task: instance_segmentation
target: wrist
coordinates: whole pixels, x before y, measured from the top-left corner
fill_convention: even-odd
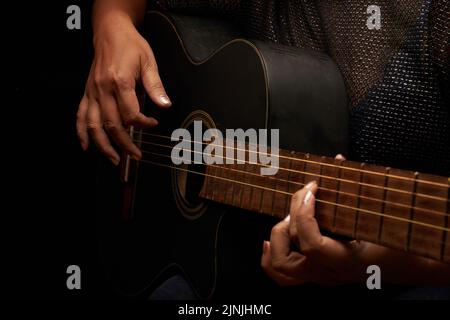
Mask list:
[[[107,39],[112,36],[116,35],[119,32],[136,31],[136,28],[132,18],[127,14],[119,10],[112,10],[107,12],[93,22],[93,39],[94,47],[105,38]]]
[[[105,25],[117,23],[122,24],[132,25],[135,27],[143,21],[146,5],[146,0],[96,0],[94,3],[92,17],[92,21],[94,33],[102,32]]]
[[[356,261],[365,268],[371,265],[376,265],[380,267],[383,281],[387,283],[396,284],[421,285],[446,285],[450,284],[450,265],[429,259],[417,256],[401,251],[391,249],[370,243],[365,243],[356,255]]]

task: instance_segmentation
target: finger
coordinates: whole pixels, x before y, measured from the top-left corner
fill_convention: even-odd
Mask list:
[[[271,244],[273,261],[277,264],[283,264],[289,254],[291,250],[290,247],[291,243],[289,233],[289,223],[286,219],[276,225],[272,229],[270,239]]]
[[[148,58],[146,62],[142,65],[141,72],[141,76],[142,82],[147,93],[150,97],[154,103],[160,107],[166,108],[171,106],[171,102],[165,90],[158,72],[157,64],[152,53]]]
[[[99,104],[94,100],[90,98],[87,116],[87,125],[88,131],[91,137],[95,144],[102,154],[104,154],[113,164],[118,165],[120,161],[120,157],[111,145],[107,135],[103,128],[102,117],[101,119]]]
[[[289,221],[289,234],[291,242],[299,249],[298,232],[296,222],[290,219],[291,216],[289,214],[286,218],[287,221]]]
[[[79,108],[77,114],[77,121],[76,123],[77,135],[79,139],[81,146],[83,150],[87,150],[87,149],[89,145],[89,138],[87,126],[87,120],[88,102],[88,98],[84,95],[80,103]]]
[[[117,104],[115,98],[111,95],[107,95],[101,94],[99,97],[99,101],[103,112],[102,113],[104,119],[103,124],[104,128],[117,145],[128,154],[129,154],[134,158],[138,160],[142,158],[141,152],[137,146],[133,143],[130,136],[123,126],[122,123],[121,117],[118,111]]]
[[[293,210],[300,207],[306,193],[309,190],[314,186],[315,182],[316,181],[311,181],[303,188],[293,195],[291,202],[291,207],[290,212],[293,212]],[[290,224],[289,233],[290,233],[291,241],[298,245],[299,246],[298,232],[296,220],[294,219],[288,219],[290,220]]]
[[[117,100],[121,116],[123,121],[126,125],[133,126],[137,128],[150,128],[154,127],[158,124],[157,120],[151,117],[147,117],[141,113],[140,108],[139,102],[134,89],[130,90],[126,89],[121,89],[116,92]]]
[[[272,264],[273,268],[277,271],[285,274],[290,276],[295,275],[300,271],[299,269],[303,259],[304,259],[304,256],[297,252],[291,250],[291,243],[289,233],[289,221],[284,220],[272,228],[271,236],[270,241]]]
[[[294,277],[289,276],[277,271],[273,268],[272,263],[271,247],[270,242],[264,240],[263,247],[263,254],[261,258],[261,265],[265,273],[272,279],[282,286],[289,286],[298,285],[304,283],[302,279]]]
[[[314,183],[312,187],[298,197],[298,200],[292,209],[291,216],[296,221],[300,245],[302,253],[309,257],[315,256],[322,257],[326,257],[328,261],[334,260],[337,261],[343,261],[346,256],[351,255],[351,248],[344,243],[321,235],[318,223],[314,216],[315,214],[315,194],[318,188],[317,184]]]
[[[311,250],[320,248],[322,242],[322,238],[317,221],[314,216],[315,214],[315,194],[318,188],[317,183],[313,182],[298,192],[294,195],[291,207],[291,214],[297,226],[299,240],[302,252],[307,255]]]

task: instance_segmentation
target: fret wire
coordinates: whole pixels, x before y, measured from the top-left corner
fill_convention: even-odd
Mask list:
[[[274,215],[274,206],[276,199],[275,195],[277,194],[274,192],[272,192],[271,210],[272,216]],[[275,184],[275,190],[278,190],[278,181],[279,181],[281,180],[276,180],[274,186]],[[263,194],[264,196],[264,193]]]
[[[340,190],[340,182],[341,181],[337,180],[335,201],[337,204],[339,200]],[[336,228],[337,207],[338,206],[334,206],[334,210],[333,225],[333,230],[337,229]],[[342,164],[346,161],[344,160],[341,161],[341,166],[338,167],[338,178],[341,178],[341,170]]]
[[[411,221],[405,218],[389,215],[383,214],[376,212],[364,209],[360,209],[361,212],[374,215],[381,216],[395,220],[415,224],[434,229],[446,231],[450,231],[450,229],[426,223],[419,221]],[[211,176],[214,179],[228,180],[234,183],[237,183],[249,186],[255,188],[271,190],[271,191],[289,195],[292,197],[293,193],[281,191],[274,190],[266,187],[255,185],[239,181],[231,180],[223,177]],[[140,160],[140,162],[145,163],[176,170],[184,171],[204,176],[208,176],[208,175],[182,168],[175,167],[173,166],[151,161],[145,160]],[[356,209],[350,206],[339,204],[334,203],[320,199],[316,199],[315,201],[337,206],[349,209]]]
[[[263,211],[263,206],[266,190],[263,190],[261,194],[261,196],[259,208],[259,212],[262,213]],[[270,202],[271,207],[270,212],[273,217],[274,215],[274,210],[273,212],[275,197],[276,192],[270,192],[270,196],[272,197],[271,204]],[[277,187],[276,182],[278,181],[275,181],[275,187],[274,185],[273,189],[277,190]],[[267,152],[267,154],[270,154],[271,150],[270,152],[268,147]]]
[[[324,157],[319,158],[321,159],[319,163],[319,178],[317,183],[319,188],[320,188],[322,182],[323,170],[323,161]]]
[[[227,193],[228,185],[229,182],[226,181],[226,182],[222,184],[222,188],[220,189],[224,190],[224,192],[220,192],[220,195],[222,202],[226,202]],[[220,174],[224,177],[228,177],[228,176],[225,172],[224,168],[221,168]],[[234,178],[230,177],[229,177],[230,179],[235,180]],[[223,197],[223,201],[222,199]]]
[[[241,186],[240,191],[241,189],[239,200],[239,207],[242,207],[243,197],[243,195],[245,191],[244,187]],[[245,167],[247,167],[247,164],[245,164]],[[245,177],[243,177],[243,180],[245,180]]]
[[[174,167],[160,163],[148,161],[145,161],[145,160],[141,162],[152,164],[157,166],[161,166],[167,168],[177,170],[190,172],[194,174],[205,176],[208,178],[217,179],[228,180],[232,183],[242,184],[241,183],[241,182],[219,177],[211,176],[196,171],[192,171],[185,169]],[[419,235],[420,236],[415,236],[416,241],[417,240],[427,240],[427,238]],[[338,220],[346,221],[350,221],[350,219],[347,219],[343,217],[338,217],[337,216]],[[437,243],[442,245],[442,242],[431,241],[433,242],[431,243]],[[329,202],[326,202],[334,206],[338,206],[338,204],[334,204]],[[361,240],[366,240],[362,237],[358,238]],[[254,186],[254,187],[258,188],[262,188],[259,186]],[[421,224],[427,227],[426,223]],[[431,228],[433,227],[433,226],[434,225],[427,226]],[[446,232],[450,231],[450,229],[448,230],[443,230]],[[273,190],[274,192],[278,192],[277,190]],[[320,200],[316,199],[316,201],[320,202]],[[435,228],[439,229],[439,227],[434,227]],[[283,192],[284,195],[287,192]]]
[[[341,179],[341,181],[354,184],[362,184],[362,185],[374,188],[382,189],[383,187],[371,184],[363,183],[345,179]],[[450,200],[439,197],[424,194],[420,194],[421,197],[423,197],[437,200],[450,202]],[[143,142],[146,144],[173,149],[175,149],[171,146],[163,145],[149,142]],[[387,188],[387,190],[400,193],[409,194],[411,193],[400,189]],[[304,175],[315,176],[317,175],[312,174],[305,171],[293,171]],[[278,167],[272,167],[274,168],[286,171],[290,171],[290,169]],[[217,157],[225,160],[229,158],[222,156]],[[306,159],[303,163],[303,168],[306,168]],[[187,152],[198,153],[200,152],[190,150]],[[309,154],[305,154],[305,158],[306,156],[309,160]],[[264,166],[268,167],[268,165],[264,165],[254,164],[255,165]],[[344,170],[348,169],[348,167],[343,167]],[[331,178],[333,177],[325,176],[325,178]],[[303,175],[304,180],[307,178]],[[307,161],[310,162],[312,161]]]
[[[273,217],[275,214],[275,210],[274,212],[275,206],[275,202],[280,201],[278,200],[277,199],[275,191],[274,193],[273,191],[271,196],[272,198],[270,205],[270,210]],[[279,182],[281,182],[284,180],[280,179],[275,179],[274,183],[271,185],[273,185],[275,190],[281,190],[281,185],[280,187]],[[264,193],[263,194],[264,196]]]
[[[218,191],[218,181],[214,181],[216,182],[213,182],[213,186],[212,195],[213,198],[216,198],[216,194]],[[214,172],[217,177],[220,172],[220,168],[216,166],[214,166]]]
[[[231,200],[232,198],[235,185],[234,183],[231,183],[231,188],[230,188],[232,193],[231,194]],[[225,199],[229,198],[228,197],[228,192],[229,194],[228,186],[225,194]],[[235,172],[233,171],[234,176],[231,176],[231,178],[236,179],[235,176]],[[235,164],[231,165],[234,166],[234,165]]]
[[[437,241],[431,240],[425,235],[419,234],[420,235],[415,235],[415,239],[418,240],[422,240],[427,241],[432,244],[437,244],[442,245],[442,243],[441,241]],[[342,216],[340,216],[336,218],[340,221],[349,222],[353,220],[346,218]],[[363,237],[359,236],[361,237],[353,238],[351,239],[358,240],[366,240],[369,242],[374,243],[373,240],[363,239]],[[319,228],[323,229],[333,232],[324,227],[319,226]],[[382,246],[390,246],[387,244],[382,244]],[[434,258],[432,259],[437,259],[435,258]]]
[[[381,241],[383,224],[384,222],[384,217],[381,217],[380,219],[379,230],[377,239],[377,243],[380,243]],[[385,189],[384,188],[383,195],[382,206],[381,211],[384,215],[385,211],[385,207],[387,194],[387,190]],[[388,183],[389,178],[387,174],[384,179],[384,186],[386,187]],[[391,172],[390,171],[390,167],[387,167],[386,170],[387,173]]]
[[[445,231],[444,230],[443,235],[441,250],[441,261],[444,261],[445,255],[445,251],[447,243],[447,239],[449,235],[448,232],[449,231]],[[450,206],[450,202],[447,202],[447,214],[445,217],[445,228],[449,229],[449,222]],[[450,199],[450,178],[449,180],[449,188],[447,194],[447,198]]]
[[[447,185],[442,183],[440,183],[424,180],[419,180],[419,182],[429,184],[435,185],[443,187],[447,187]],[[171,139],[171,137],[167,136],[154,134],[150,134],[145,132],[142,132],[143,135],[158,137],[166,139]],[[391,175],[391,178],[396,178],[402,180],[406,180],[411,181],[414,179],[395,175]],[[314,163],[318,164],[317,163],[317,162],[309,160],[305,160],[298,158],[294,157],[290,158],[297,161],[304,161]],[[186,140],[186,142],[191,142],[199,144],[203,144],[207,145],[211,143]],[[346,167],[343,169],[355,171],[360,171],[360,169]],[[369,171],[365,172],[367,173],[375,175],[383,175],[383,174],[375,172]],[[247,150],[250,152],[259,154],[260,152],[253,151],[251,150]],[[327,165],[330,166],[335,167],[335,165],[329,164]],[[236,150],[240,150],[242,151],[243,149],[236,148]],[[225,145],[221,147],[230,148]],[[284,158],[288,158],[290,157],[281,156]],[[450,177],[449,176],[448,181],[450,181]]]
[[[319,178],[317,182],[318,190],[322,190],[319,188],[321,188],[322,179],[323,171],[323,167],[322,163],[324,158],[323,155],[321,158],[320,156],[319,167]],[[323,190],[325,189],[321,189]]]
[[[290,212],[290,208],[288,208],[289,200],[289,198],[286,198],[285,200],[284,211],[286,213],[286,217]],[[286,188],[289,192],[290,187],[289,186],[289,181],[291,181],[291,172],[288,172],[288,176],[287,181],[288,181],[287,188]],[[292,169],[292,161],[293,160],[289,159],[289,169]]]
[[[414,180],[413,189],[413,196],[411,201],[411,205],[409,219],[412,220],[414,215],[414,210],[413,206],[415,205],[416,199],[415,194],[417,187],[417,179]],[[412,234],[412,226],[411,221],[408,226],[408,230],[407,245],[406,250],[408,251],[410,250],[410,246]],[[419,173],[416,172],[415,174],[415,178],[418,178],[419,174]]]
[[[212,189],[209,187],[210,183],[210,177],[208,176],[206,176],[204,180],[205,181],[204,184],[200,190],[202,191],[203,190],[205,191],[205,195],[207,194],[208,190]],[[207,170],[205,170],[205,174],[207,174]]]
[[[359,183],[358,190],[357,198],[356,213],[355,218],[354,230],[353,232],[355,238],[356,236],[356,234],[358,225],[360,210],[361,191],[362,186]],[[363,179],[363,174],[365,174],[361,171],[360,173],[359,171],[359,181],[361,182]],[[365,167],[365,163],[361,163],[361,167]]]
[[[262,211],[262,207],[264,196],[264,192],[267,190],[262,190],[261,194],[260,195],[259,208],[259,212],[264,212]],[[272,192],[272,195],[276,194],[274,193],[276,192]],[[274,212],[273,214],[273,211],[271,213],[273,217]],[[273,200],[272,201],[273,203]]]
[[[358,197],[368,200],[377,201],[382,201],[382,200],[359,195],[341,191],[339,193],[351,196]],[[421,207],[417,207],[416,210],[418,210],[429,213],[439,215],[448,215],[437,211],[426,209]],[[386,203],[393,205],[410,209],[411,207],[407,205],[402,204],[390,201],[386,201]],[[171,158],[170,156],[151,152],[143,150],[143,153],[150,154],[167,158]],[[284,180],[285,181],[290,184],[295,184],[301,186],[306,186],[306,181],[307,180],[303,179],[304,182],[300,183]],[[247,175],[254,175],[261,176],[260,174],[239,170],[238,171]],[[336,191],[323,187],[318,189],[322,189],[328,191],[334,192]],[[226,170],[233,171],[237,169],[233,169],[224,167],[219,167]],[[278,179],[267,175],[266,179],[273,179],[278,180]],[[245,162],[246,168],[249,163]],[[214,166],[213,164],[208,166]],[[220,166],[215,166],[218,167]]]
[[[302,172],[300,172],[302,175],[302,181],[303,185],[306,185],[306,169],[307,163],[306,161],[302,163],[303,167]],[[307,153],[304,155],[305,159],[309,159],[309,153]]]
[[[232,189],[231,203],[234,204],[235,200],[235,184],[233,184]],[[237,178],[237,174],[235,174],[236,179]]]
[[[239,189],[239,197],[238,201],[239,203],[239,207],[242,207],[242,200],[244,189],[242,186]],[[233,200],[233,206],[235,202]],[[247,164],[244,165],[247,166]],[[242,178],[244,178],[243,176]]]
[[[231,203],[233,203],[234,193],[234,191],[236,184],[232,183],[231,184]],[[235,179],[236,179],[236,173],[237,172],[233,171],[233,175],[232,178]],[[228,197],[228,189],[225,195],[226,200]],[[234,168],[235,164],[236,165],[233,161],[232,167]],[[234,155],[234,150],[233,153]]]
[[[213,181],[211,181],[212,188],[211,193],[210,193],[212,197],[214,197],[215,191],[216,189],[217,191],[216,184],[217,186],[217,181],[214,181],[216,179],[212,179]],[[216,173],[218,169],[217,167],[212,167],[212,172],[214,177],[215,174],[217,177]]]
[[[253,196],[253,194],[254,188],[252,187],[250,187],[249,196],[250,201],[249,202],[249,208],[251,208],[251,200]],[[247,165],[246,163],[246,170],[248,166]],[[246,181],[248,180],[246,179],[245,179]]]

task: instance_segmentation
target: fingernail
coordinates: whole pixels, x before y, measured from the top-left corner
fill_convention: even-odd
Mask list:
[[[316,183],[316,181],[312,181],[308,183],[305,187],[307,189],[311,190],[314,186]]]
[[[308,204],[312,196],[313,195],[311,190],[308,190],[308,191],[304,199],[304,204]]]
[[[110,157],[110,161],[116,166],[119,165],[120,161],[119,159],[111,158]]]
[[[289,222],[290,220],[290,215],[287,215],[284,220],[284,221]]]
[[[161,95],[160,100],[164,105],[170,105],[171,103],[171,102],[167,96],[162,96]]]

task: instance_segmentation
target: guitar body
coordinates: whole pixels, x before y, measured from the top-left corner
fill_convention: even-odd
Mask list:
[[[202,120],[205,127],[221,129],[280,128],[280,146],[287,149],[332,156],[347,151],[347,105],[344,85],[338,70],[329,58],[319,53],[239,39],[239,30],[221,21],[149,12],[143,32],[154,51],[162,80],[174,106],[167,110],[156,109],[148,100],[144,107],[146,113],[158,119],[160,125],[150,133],[168,138],[176,128],[192,128],[193,120]],[[276,223],[275,219],[206,201],[198,197],[202,182],[188,173],[155,166],[145,162],[128,161],[126,182],[120,182],[117,169],[104,162],[99,166],[98,195],[101,254],[109,280],[119,295],[145,296],[171,274],[180,273],[188,280],[200,298],[227,296],[231,290],[237,297],[256,292],[269,282],[262,274],[260,263],[263,239],[267,239],[272,226]],[[133,138],[142,142],[145,133],[136,132]],[[161,138],[155,142],[162,144],[170,142]],[[141,144],[142,151],[149,151],[149,146]]]

